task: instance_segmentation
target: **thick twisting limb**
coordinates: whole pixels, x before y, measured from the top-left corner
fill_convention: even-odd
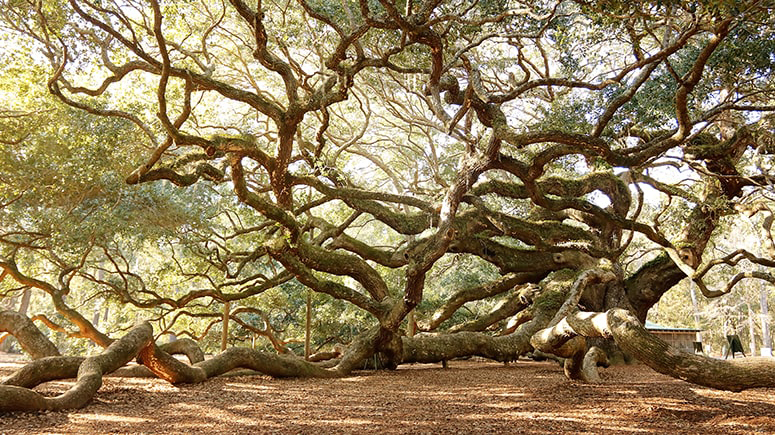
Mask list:
[[[139,361],[154,373],[158,377],[174,384],[181,383],[200,383],[207,379],[207,376],[201,368],[194,366],[190,366],[178,360],[169,354],[161,350],[157,345],[144,347],[139,353],[138,356]]]
[[[237,368],[245,368],[255,370],[273,377],[337,377],[347,375],[353,370],[363,366],[363,362],[374,354],[374,345],[379,327],[365,333],[350,346],[347,352],[337,366],[329,370],[293,355],[263,352],[248,348],[232,348],[213,357],[190,366],[179,361],[161,350],[159,346],[148,346],[140,352],[140,361],[157,376],[172,383],[200,383],[211,377],[217,376]]]
[[[501,321],[522,311],[529,307],[537,293],[540,293],[540,287],[533,285],[526,285],[522,286],[518,286],[509,294],[498,302],[491,312],[474,320],[459,324],[449,328],[449,332],[470,331],[482,331]]]
[[[616,279],[616,277],[611,271],[603,269],[590,269],[581,273],[572,285],[567,299],[557,312],[550,323],[550,327],[561,321],[568,313],[575,310],[582,296],[585,289],[590,285],[608,282]]]
[[[273,377],[335,377],[339,376],[338,372],[326,370],[295,356],[259,352],[249,348],[236,348],[231,348],[212,358],[197,364],[200,369],[209,377],[217,376],[236,368],[247,368],[256,370]]]
[[[586,353],[582,365],[582,379],[584,379],[588,382],[600,382],[600,377],[597,368],[599,366],[608,367],[609,363],[608,357],[605,351],[598,347],[592,345]]]
[[[553,354],[566,359],[564,363],[564,368],[566,376],[571,379],[576,379],[591,382],[599,378],[594,367],[585,367],[584,362],[597,362],[595,358],[586,359],[585,357],[588,352],[585,336],[579,333],[569,324],[568,319],[576,308],[585,288],[590,284],[605,282],[615,279],[614,274],[609,271],[601,269],[589,269],[581,274],[572,285],[569,295],[562,307],[558,310],[548,327],[540,331],[531,337],[531,343],[537,350],[547,353]]]
[[[751,388],[768,388],[775,387],[775,362],[767,360],[728,361],[715,359],[682,351],[671,346],[646,330],[639,320],[630,312],[620,309],[613,309],[603,313],[577,312],[569,315],[555,327],[541,331],[544,341],[558,347],[571,339],[602,336],[612,338],[622,350],[658,372],[699,385],[723,390],[738,391]]]
[[[474,300],[482,299],[502,293],[520,284],[520,277],[514,274],[508,274],[493,281],[475,287],[462,289],[448,299],[444,305],[436,310],[430,320],[419,327],[423,330],[431,330],[435,329],[454,314],[457,310],[467,302]]]
[[[39,359],[27,364],[2,382],[1,385],[9,385],[27,388],[32,388],[43,383],[54,380],[73,378],[77,376],[78,370],[81,364],[86,358],[77,356],[52,356]]]
[[[69,390],[58,396],[49,398],[27,388],[9,385],[0,386],[0,411],[25,411],[58,410],[80,408],[86,405],[92,398],[102,384],[102,376],[115,370],[127,363],[132,359],[153,340],[151,324],[144,323],[134,328],[122,338],[114,342],[100,354],[83,360],[79,366],[75,385]]]
[[[531,343],[537,350],[547,353],[553,354],[566,359],[564,365],[565,373],[568,378],[589,382],[593,382],[599,379],[596,368],[597,359],[592,356],[588,359],[586,358],[588,351],[585,337],[605,335],[601,331],[606,331],[605,327],[601,326],[599,331],[595,329],[589,329],[585,323],[572,322],[578,315],[585,319],[590,313],[576,313],[568,314],[552,327],[541,330],[531,338]],[[595,326],[601,321],[600,317],[589,321]],[[583,334],[578,330],[574,326],[587,333]],[[584,364],[594,364],[594,366],[588,366]]]
[[[719,360],[689,353],[673,348],[646,330],[640,322],[630,313],[625,310],[613,309],[606,313],[608,326],[615,340],[621,349],[658,372],[702,386],[733,391],[740,391],[751,388],[775,387],[775,362],[767,360],[733,361]]]
[[[449,360],[454,358],[474,355],[498,361],[514,361],[521,355],[530,351],[529,334],[523,334],[518,331],[507,336],[494,337],[486,333],[465,331],[452,334],[421,334],[414,337],[402,337],[403,347],[403,363],[434,363]]]
[[[534,349],[530,342],[531,337],[543,328],[547,327],[555,314],[566,299],[570,286],[551,283],[538,294],[533,294],[534,298],[531,307],[531,314],[522,319],[514,331],[506,335],[494,336],[485,333],[464,331],[452,334],[419,334],[413,337],[402,336],[402,363],[426,363],[439,362],[466,355],[475,355],[499,361],[512,361]]]
[[[29,354],[32,359],[37,359],[49,356],[55,356],[60,354],[55,345],[47,338],[40,331],[28,317],[20,313],[12,311],[0,311],[0,332],[7,332],[14,336],[25,351]]]
[[[169,343],[158,346],[161,350],[171,355],[180,354],[184,354],[192,365],[205,360],[204,353],[196,342],[189,338],[181,338]]]

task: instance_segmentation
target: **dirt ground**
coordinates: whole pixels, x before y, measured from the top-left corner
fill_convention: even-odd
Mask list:
[[[594,385],[566,381],[557,363],[522,361],[506,366],[494,362],[452,361],[446,370],[437,365],[410,365],[394,371],[364,372],[342,379],[273,379],[263,376],[220,377],[197,385],[174,386],[158,379],[108,378],[93,401],[83,409],[57,413],[0,414],[0,434],[57,433],[147,433],[178,434],[201,433],[235,434],[272,433],[282,434],[377,433],[447,434],[518,433],[532,434],[565,433],[611,434],[616,433],[728,433],[775,433],[775,388],[733,393],[701,388],[655,373],[643,365],[621,366],[602,370],[603,383]],[[60,381],[43,384],[37,389],[46,394],[59,394],[71,386],[73,381]],[[0,380],[11,373],[19,363],[0,364]]]

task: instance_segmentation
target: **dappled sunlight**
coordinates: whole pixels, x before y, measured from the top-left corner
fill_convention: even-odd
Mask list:
[[[617,394],[628,395],[638,395],[639,393],[639,392],[635,390],[623,389],[617,391]]]
[[[102,413],[98,414],[83,414],[75,415],[70,417],[71,421],[78,423],[79,420],[90,420],[106,422],[115,422],[128,424],[153,422],[156,419],[135,417],[125,415],[105,414]]]
[[[224,391],[241,391],[245,392],[266,393],[271,393],[277,390],[277,388],[272,386],[258,384],[238,383],[227,383],[224,387]]]
[[[504,392],[502,393],[493,393],[492,395],[497,397],[501,397],[505,398],[514,399],[523,398],[527,396],[523,393],[508,392]]]
[[[350,418],[345,418],[341,419],[321,419],[308,422],[317,425],[327,425],[339,427],[344,426],[351,425],[362,426],[375,424],[373,420]]]
[[[504,416],[508,418],[533,420],[537,422],[541,425],[546,425],[551,422],[551,426],[545,426],[543,427],[560,428],[569,423],[586,426],[598,433],[604,433],[610,431],[638,433],[649,433],[654,431],[646,428],[632,427],[622,426],[616,419],[610,418],[610,414],[600,414],[587,412],[585,411],[579,415],[569,416],[565,413],[549,412],[538,413],[530,412],[513,412],[505,413]]]
[[[525,362],[506,368],[469,362],[452,369],[434,368],[371,372],[367,375],[337,379],[268,379],[264,377],[214,378],[202,384],[173,386],[157,379],[141,378],[110,378],[87,407],[55,418],[50,414],[31,414],[23,420],[31,433],[63,432],[69,433],[119,432],[126,433],[268,433],[318,434],[325,433],[430,433],[455,431],[469,433],[677,433],[690,424],[699,431],[739,433],[775,429],[775,405],[772,390],[755,390],[743,393],[729,393],[694,387],[658,374],[643,366],[619,367],[607,370],[605,383],[584,384],[567,381],[556,364]],[[0,417],[2,427],[13,427],[15,422]],[[71,381],[49,383],[61,389]]]
[[[342,382],[359,383],[363,382],[367,379],[366,377],[358,376],[353,376],[351,377],[346,377],[341,379]]]
[[[0,409],[11,412],[64,411],[56,416],[32,415],[30,432],[49,432],[72,414],[67,432],[127,431],[302,431],[385,431],[401,421],[418,431],[432,431],[434,422],[462,432],[499,432],[510,428],[591,432],[622,428],[667,432],[712,422],[736,427],[755,417],[766,427],[775,413],[770,395],[710,395],[639,367],[604,371],[601,384],[589,385],[564,378],[598,380],[597,371],[565,372],[555,364],[518,361],[519,357],[587,356],[585,369],[604,362],[603,351],[587,352],[596,337],[613,340],[623,353],[684,381],[731,390],[775,385],[775,363],[759,371],[756,358],[723,364],[669,347],[639,325],[652,310],[687,318],[682,306],[662,296],[690,280],[706,299],[724,300],[703,319],[692,296],[696,328],[737,330],[747,317],[754,353],[758,318],[764,348],[770,349],[768,304],[774,295],[751,285],[754,279],[775,284],[772,177],[775,160],[775,15],[772,1],[621,2],[461,0],[417,1],[62,1],[0,0],[0,102],[0,185],[0,328],[35,362],[9,382],[36,388],[0,387]],[[139,361],[117,375],[154,375],[160,378],[106,378],[129,361]],[[365,371],[402,364],[396,371]]]
[[[107,378],[106,382],[113,382],[124,387],[135,387],[142,388],[148,391],[176,391],[179,387],[159,379],[153,378]]]
[[[220,422],[232,424],[251,425],[255,423],[255,419],[242,414],[236,413],[220,407],[218,403],[213,404],[212,406],[186,403],[180,403],[169,406],[171,410],[178,411],[181,415],[202,416],[215,423]]]

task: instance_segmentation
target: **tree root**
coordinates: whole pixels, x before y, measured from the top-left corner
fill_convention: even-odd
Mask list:
[[[151,325],[147,322],[135,327],[121,339],[114,342],[99,355],[86,358],[80,362],[75,385],[69,390],[59,396],[50,398],[25,387],[13,385],[0,385],[0,411],[24,411],[57,410],[80,408],[86,405],[93,397],[102,384],[102,378],[103,374],[112,372],[125,364],[136,356],[140,350],[148,346],[153,340]],[[48,371],[49,364],[40,364],[42,371]],[[51,381],[51,377],[43,374],[35,381],[47,378]],[[68,361],[72,364],[75,360],[63,360],[59,357],[51,361]]]

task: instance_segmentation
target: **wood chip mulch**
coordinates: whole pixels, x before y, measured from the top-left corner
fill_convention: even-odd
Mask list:
[[[264,376],[219,377],[201,384],[174,386],[157,379],[129,378],[107,378],[93,401],[83,409],[61,412],[0,414],[0,434],[86,434],[90,433],[165,434],[215,433],[222,434],[276,433],[281,434],[387,434],[578,433],[582,434],[701,433],[745,434],[750,433],[775,433],[775,389],[762,389],[733,393],[702,388],[656,373],[643,365],[619,366],[601,370],[602,384],[582,384],[566,380],[556,363],[521,361],[507,366],[493,362],[451,361],[447,370],[438,365],[410,365],[394,371],[360,372],[344,379],[274,379]],[[72,385],[72,380],[49,382],[37,388],[45,394],[60,394]],[[0,380],[17,368],[18,364],[0,364]]]

